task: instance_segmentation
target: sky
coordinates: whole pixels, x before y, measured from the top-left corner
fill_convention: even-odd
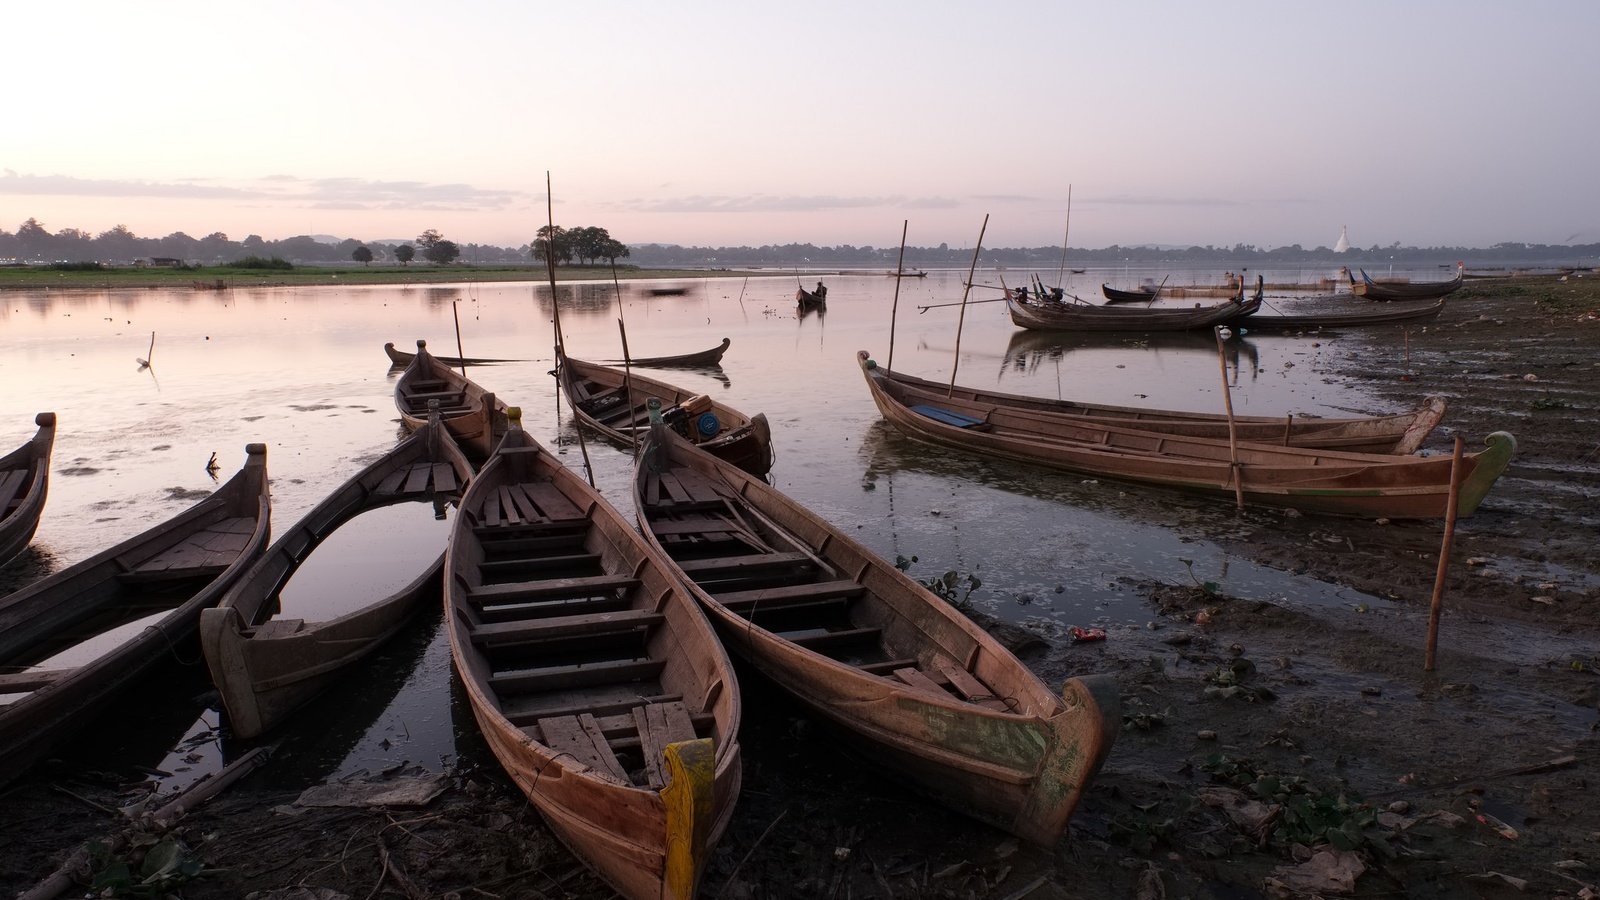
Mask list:
[[[278,2],[59,0],[11,5],[4,16],[9,98],[0,123],[0,229],[15,231],[24,220],[98,233],[121,223],[141,237],[327,234],[361,240],[410,239],[430,228],[459,243],[525,245],[546,222],[547,173],[559,226],[605,226],[616,240],[718,246],[800,243],[895,247],[904,228],[910,245],[999,246],[1220,245],[1332,247],[1344,226],[1354,246],[1488,246],[1501,242],[1600,243],[1600,51],[1600,4],[1591,0],[1500,2],[1092,2],[530,3],[520,0]]]

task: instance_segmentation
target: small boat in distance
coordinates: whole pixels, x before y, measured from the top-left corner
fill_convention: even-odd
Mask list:
[[[1024,328],[1045,331],[1177,331],[1212,327],[1225,324],[1259,309],[1263,301],[1262,283],[1259,278],[1255,295],[1249,302],[1244,299],[1242,284],[1236,297],[1210,306],[1196,305],[1192,307],[1094,305],[1062,302],[1030,296],[1024,287],[1005,292],[1005,301],[1013,323]]]
[[[201,610],[214,605],[264,551],[268,541],[270,513],[265,444],[247,445],[247,460],[239,472],[211,494],[179,514],[108,549],[0,598],[0,694],[7,701],[0,704],[0,784],[8,781],[74,731],[87,725],[136,679],[172,658],[174,650],[192,639]],[[159,695],[128,702],[161,702]]]
[[[327,496],[269,548],[267,552],[214,606],[201,612],[199,627],[203,654],[226,711],[232,735],[246,739],[257,737],[283,720],[399,630],[426,601],[438,602],[445,543],[441,533],[436,556],[426,565],[392,557],[392,572],[416,574],[409,581],[357,608],[314,620],[282,615],[284,590],[320,546],[356,517],[381,507],[431,501],[437,518],[443,518],[445,506],[458,499],[472,477],[472,467],[435,412],[428,422]],[[357,587],[348,586],[351,596],[368,596]],[[316,597],[329,592],[302,588]],[[407,552],[396,547],[391,556]]]
[[[1108,283],[1102,283],[1102,293],[1108,303],[1147,302],[1151,302],[1157,298],[1160,289],[1140,290],[1125,290],[1113,288]]]
[[[510,429],[467,492],[447,543],[445,621],[453,664],[479,729],[501,766],[571,851],[629,900],[691,900],[716,844],[731,819],[742,778],[738,737],[742,704],[735,673],[703,612],[626,518],[522,429],[513,408]]]
[[[47,496],[50,465],[56,428],[56,415],[52,412],[41,412],[35,416],[36,434],[19,447],[0,458],[0,566],[5,565],[25,550],[36,532]]]
[[[782,688],[869,759],[953,808],[1048,848],[1058,842],[1082,793],[1111,749],[1121,723],[1115,682],[1107,676],[1068,679],[1059,695],[954,605],[935,595],[834,525],[766,483],[692,447],[661,423],[652,429],[635,467],[633,495],[640,530],[672,565],[683,588],[697,598],[731,651]]]
[[[445,365],[455,367],[517,362],[524,361],[517,359],[436,356],[437,361]],[[392,342],[386,342],[384,346],[385,353],[391,361],[392,368],[403,368],[409,365],[414,357],[414,353],[398,350]]]
[[[903,270],[899,271],[889,271],[884,273],[889,277],[912,278],[925,278],[929,274],[925,271],[919,270],[910,271]]]
[[[801,308],[815,308],[825,305],[826,301],[827,287],[819,280],[815,291],[808,291],[802,287],[798,288],[796,294],[796,299]]]
[[[731,339],[725,337],[718,346],[706,350],[680,355],[636,358],[629,360],[614,359],[602,361],[608,364],[617,365],[629,365],[656,368],[695,367],[706,367],[720,365],[721,359],[731,343]]]

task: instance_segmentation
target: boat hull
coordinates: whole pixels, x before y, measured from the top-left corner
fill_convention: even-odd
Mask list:
[[[25,550],[36,532],[47,497],[50,465],[56,428],[56,415],[52,412],[41,412],[34,418],[38,429],[32,439],[0,459],[0,566],[5,565]]]

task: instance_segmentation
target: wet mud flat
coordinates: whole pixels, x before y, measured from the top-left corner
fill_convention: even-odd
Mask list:
[[[1436,672],[1422,671],[1428,604],[1437,570],[1442,524],[1341,519],[1226,508],[1186,517],[1172,526],[1256,562],[1349,586],[1366,598],[1344,607],[1311,607],[1292,598],[1238,599],[1223,581],[1129,583],[1149,604],[1146,623],[1108,629],[1107,641],[1074,644],[1067,636],[1003,629],[1018,652],[1047,683],[1097,671],[1116,675],[1123,697],[1123,733],[1057,847],[1037,849],[923,800],[842,754],[829,734],[752,679],[746,691],[745,779],[738,809],[701,889],[706,897],[884,897],[1105,898],[1320,896],[1397,897],[1593,897],[1600,880],[1600,805],[1594,804],[1600,701],[1600,279],[1470,285],[1429,325],[1319,335],[1325,377],[1361,381],[1374,396],[1407,408],[1428,392],[1446,395],[1451,409],[1426,451],[1448,454],[1457,428],[1471,449],[1492,429],[1516,434],[1518,455],[1478,512],[1459,523],[1448,574]],[[415,807],[304,807],[295,791],[246,779],[163,831],[146,827],[114,858],[137,868],[166,840],[208,871],[173,877],[170,891],[187,898],[262,897],[606,897],[610,892],[557,844],[486,754],[465,753],[436,796]],[[67,762],[0,789],[0,891],[25,891],[83,840],[125,828],[110,811],[143,792],[137,773],[86,771]],[[420,771],[369,772],[374,781],[400,781]]]

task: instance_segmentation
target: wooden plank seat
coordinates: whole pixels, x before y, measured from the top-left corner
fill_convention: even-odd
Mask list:
[[[792,643],[827,655],[861,647],[876,647],[881,643],[882,629],[877,627],[860,627],[831,630],[820,630],[810,634],[786,636]]]
[[[254,518],[235,517],[220,520],[156,555],[132,565],[122,564],[123,570],[116,575],[119,582],[126,584],[152,583],[215,576],[226,570],[248,543],[254,528]]]
[[[664,754],[668,745],[678,742],[696,740],[697,733],[689,712],[682,702],[643,705],[633,710],[637,735],[649,785],[653,788],[663,787],[670,780]]]
[[[495,560],[505,555],[580,549],[586,544],[587,528],[553,528],[548,524],[527,528],[520,528],[513,526],[481,530],[479,536],[486,555]]]
[[[551,717],[539,720],[537,724],[544,744],[557,751],[569,755],[578,762],[623,784],[632,784],[627,773],[615,755],[593,715],[584,713],[576,716]]]
[[[665,621],[664,615],[644,610],[629,609],[624,610],[482,624],[472,629],[471,638],[474,643],[491,647],[564,639],[580,636],[621,632],[650,628]]]
[[[656,678],[665,666],[666,661],[662,659],[631,658],[616,660],[600,660],[568,665],[562,665],[497,672],[489,677],[488,684],[499,694],[533,693],[575,689],[602,684],[633,682]]]
[[[888,676],[900,669],[907,668],[915,668],[919,662],[913,658],[893,659],[878,662],[861,664],[856,667],[866,673]]]
[[[754,553],[721,557],[713,557],[678,561],[679,568],[698,583],[721,579],[746,577],[754,575],[793,570],[805,571],[815,567],[811,557],[801,552],[781,552],[777,553]]]
[[[909,407],[912,411],[939,422],[961,428],[982,431],[990,430],[990,425],[983,420],[954,411],[926,404],[919,404]]]
[[[459,487],[453,468],[446,463],[420,461],[391,473],[371,492],[377,496],[420,494],[429,492],[454,493]]]
[[[597,573],[601,555],[590,552],[558,554],[547,553],[531,556],[515,556],[496,554],[494,558],[481,562],[478,567],[485,582],[506,580],[506,576],[526,574],[545,573],[552,571],[586,569]]]
[[[967,701],[990,709],[1003,710],[1008,709],[1008,705],[976,677],[966,670],[954,665],[945,665],[940,667],[940,671],[949,681],[954,692]]]
[[[585,598],[612,594],[637,587],[640,583],[639,579],[625,575],[602,574],[598,575],[479,586],[469,591],[468,598],[473,605],[479,608],[496,604],[521,603],[552,600]]]
[[[532,482],[502,486],[488,495],[476,513],[481,526],[534,524],[558,521],[587,521],[586,514],[570,501],[553,485],[547,482]]]
[[[865,593],[865,588],[853,581],[839,580],[835,581],[813,582],[754,590],[726,592],[714,595],[716,600],[731,611],[746,616],[759,609],[771,610],[793,608],[799,606],[842,606]]]

